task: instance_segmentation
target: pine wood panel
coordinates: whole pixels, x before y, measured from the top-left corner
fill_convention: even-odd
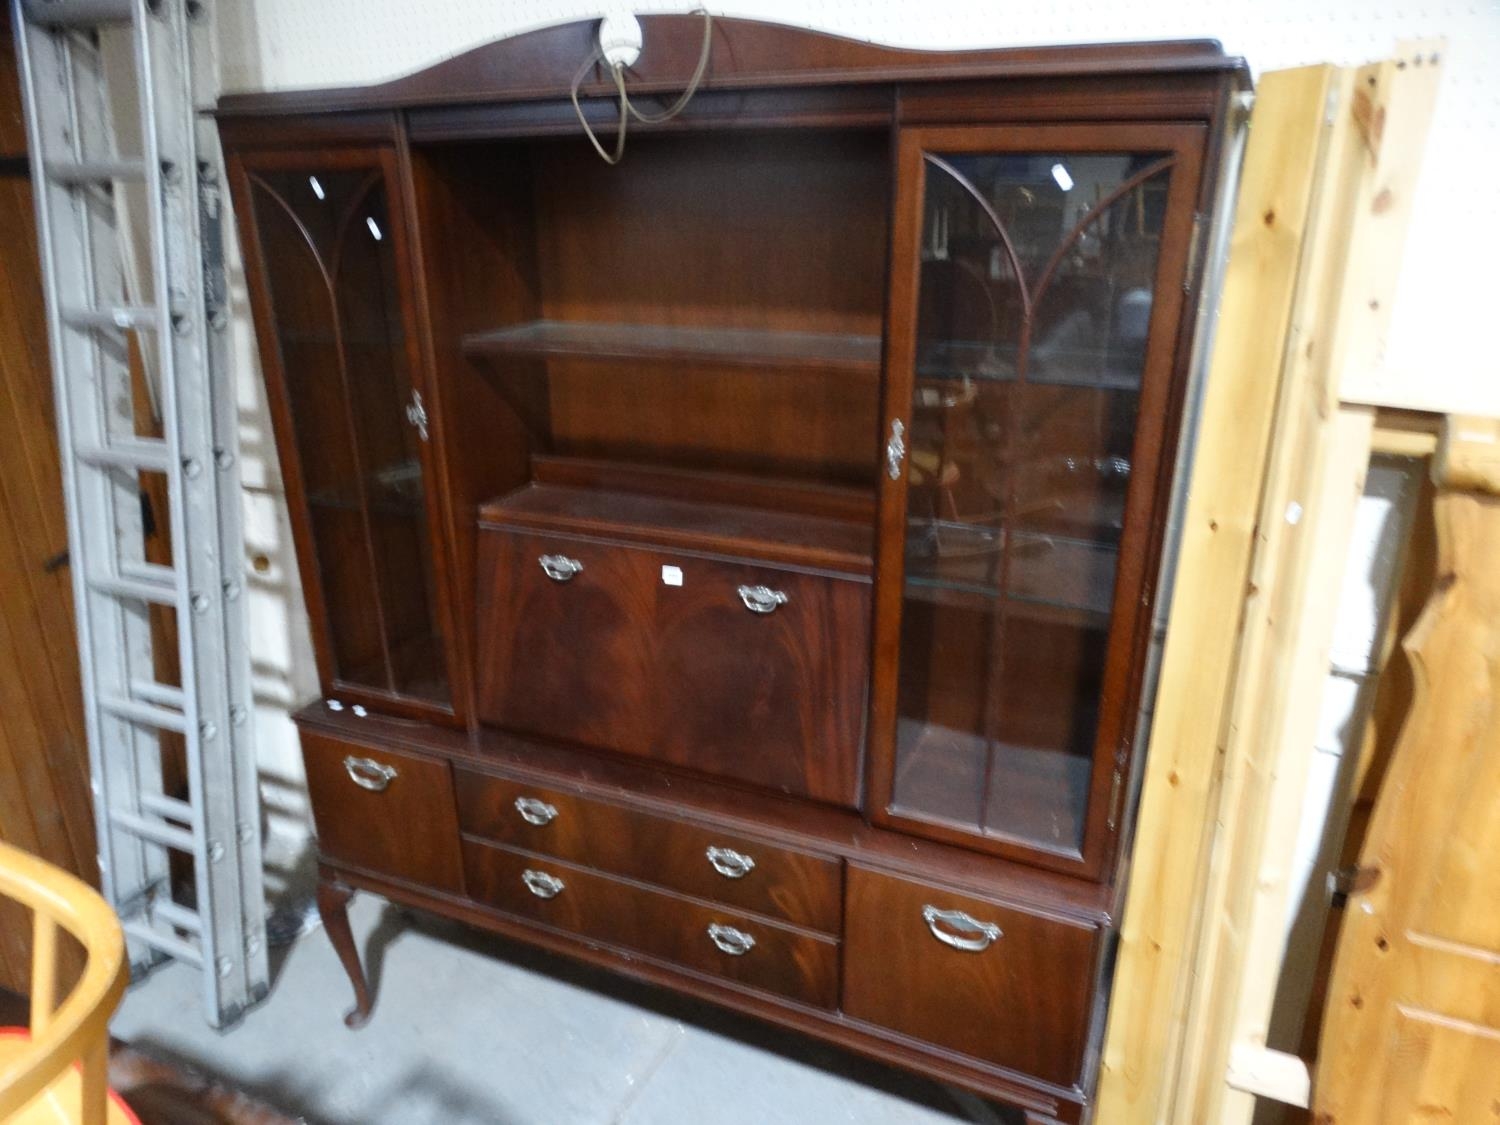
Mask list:
[[[1169,632],[1158,688],[1158,703],[1140,804],[1139,825],[1100,1076],[1098,1120],[1120,1123],[1158,1121],[1180,1040],[1183,984],[1195,932],[1195,905],[1220,777],[1216,752],[1239,635],[1225,623],[1226,606],[1236,618],[1248,573],[1276,406],[1284,341],[1289,328],[1331,67],[1314,67],[1265,75],[1257,95],[1256,128],[1246,154],[1200,429],[1215,438],[1198,446],[1183,527]]]
[[[67,542],[31,185],[25,175],[0,175],[0,340],[0,715],[0,838],[95,883],[98,881],[69,570],[66,563]],[[8,17],[0,17],[0,156],[22,156],[27,152]],[[18,907],[0,905],[0,984],[23,991],[28,985],[29,927]]]
[[[1322,180],[1303,258],[1266,487],[1231,708],[1224,738],[1225,786],[1218,813],[1219,830],[1202,904],[1204,923],[1193,981],[1175,1119],[1238,1125],[1251,1119],[1255,1101],[1245,1089],[1224,1089],[1232,1048],[1266,1042],[1296,861],[1295,846],[1333,636],[1336,593],[1345,580],[1345,558],[1371,446],[1373,411],[1338,401],[1343,374],[1378,362],[1379,332],[1393,304],[1403,229],[1391,216],[1406,216],[1404,201],[1414,191],[1419,165],[1410,151],[1430,116],[1437,75],[1423,51],[1404,44],[1398,58],[1340,74],[1324,150]]]
[[[1500,779],[1500,574],[1500,475],[1495,469],[1500,423],[1453,418],[1437,464],[1438,579],[1425,611],[1403,643],[1414,671],[1414,702],[1376,806],[1341,933],[1323,1027],[1313,1098],[1314,1120],[1321,1123],[1427,1120],[1479,1122],[1500,1114],[1500,939],[1500,821],[1494,814]]]

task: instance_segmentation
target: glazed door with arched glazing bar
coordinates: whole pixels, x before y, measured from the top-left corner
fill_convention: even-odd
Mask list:
[[[252,300],[294,530],[324,693],[341,701],[426,716],[452,715],[446,606],[432,548],[435,532],[428,408],[412,310],[410,251],[394,150],[384,147],[238,153],[231,170],[246,239]]]
[[[1125,795],[1166,495],[1186,368],[1185,298],[1206,131],[1196,124],[1147,123],[910,128],[900,134],[888,327],[879,551],[870,789],[876,821],[1079,874],[1099,876],[1114,845]]]

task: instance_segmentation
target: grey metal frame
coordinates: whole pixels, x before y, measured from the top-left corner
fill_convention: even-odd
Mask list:
[[[11,0],[40,235],[102,883],[125,928],[133,968],[140,971],[165,954],[202,967],[204,1016],[215,1027],[232,1023],[268,991],[263,887],[245,598],[235,402],[227,364],[227,301],[216,136],[197,106],[211,104],[217,83],[210,5],[183,0]],[[172,565],[147,562],[138,473],[161,473],[167,482]],[[149,617],[151,604],[175,609],[181,686],[157,682]],[[137,437],[129,369],[133,332],[164,437]],[[161,732],[178,733],[186,746],[187,799],[163,792]],[[174,898],[169,857],[173,850],[192,856],[194,884],[191,903]],[[127,135],[138,140],[139,154],[123,157],[114,150]],[[138,254],[133,235],[143,224],[148,235]]]

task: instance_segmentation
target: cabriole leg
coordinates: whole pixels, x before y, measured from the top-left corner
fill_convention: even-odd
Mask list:
[[[355,1006],[343,1017],[346,1027],[357,1030],[368,1021],[373,1005],[368,985],[348,917],[347,907],[354,894],[353,889],[331,879],[324,878],[319,881],[317,892],[317,906],[324,927],[350,980],[355,996]]]

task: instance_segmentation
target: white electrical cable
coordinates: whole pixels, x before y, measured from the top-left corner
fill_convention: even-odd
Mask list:
[[[584,115],[579,98],[579,91],[586,74],[604,57],[602,48],[596,47],[574,77],[570,90],[573,107],[585,134],[598,154],[607,164],[615,165],[623,158],[628,122],[631,117],[644,124],[661,124],[678,115],[687,105],[697,91],[705,74],[711,51],[712,17],[706,9],[696,9],[704,18],[703,41],[698,64],[686,88],[673,105],[658,113],[645,113],[632,104],[626,89],[623,64],[613,63],[607,67],[615,84],[620,104],[620,113],[613,153],[606,151]]]

